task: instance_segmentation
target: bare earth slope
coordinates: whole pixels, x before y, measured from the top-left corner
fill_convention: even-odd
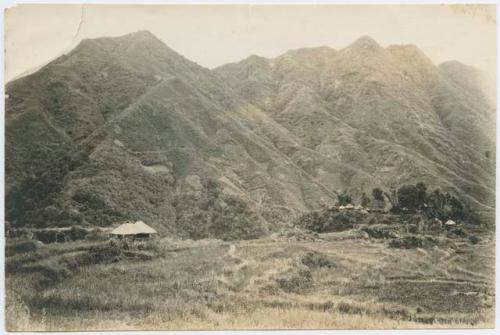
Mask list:
[[[144,219],[159,229],[179,233],[184,229],[177,225],[182,212],[198,206],[208,191],[207,182],[214,181],[226,196],[215,201],[222,212],[243,206],[254,214],[257,223],[272,227],[301,212],[334,202],[336,191],[347,190],[357,196],[375,186],[394,187],[404,183],[419,181],[457,193],[479,207],[488,208],[494,204],[494,105],[479,71],[454,62],[436,67],[415,46],[394,46],[385,49],[366,36],[345,49],[336,51],[325,47],[291,51],[273,60],[253,56],[237,64],[232,64],[210,71],[182,57],[146,31],[120,37],[85,40],[69,54],[62,56],[33,74],[10,83],[6,86],[6,169],[7,219],[17,225],[33,224],[64,225],[78,223],[105,225],[120,219]]]

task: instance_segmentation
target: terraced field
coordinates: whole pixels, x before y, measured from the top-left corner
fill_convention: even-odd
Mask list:
[[[472,244],[466,239],[442,237],[443,243],[434,247],[403,249],[390,248],[388,240],[370,238],[356,230],[318,235],[296,230],[283,234],[276,234],[266,239],[232,242],[213,240],[177,240],[165,238],[142,245],[113,246],[107,241],[85,241],[44,245],[26,253],[7,253],[7,320],[9,330],[146,329],[356,328],[493,327],[494,321],[494,241],[485,231],[478,244]]]

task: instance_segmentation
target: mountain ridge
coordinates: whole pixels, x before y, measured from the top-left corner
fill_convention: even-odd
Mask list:
[[[471,203],[486,208],[493,205],[494,143],[477,132],[485,130],[494,111],[481,85],[464,82],[464,75],[450,76],[449,64],[440,70],[415,46],[381,48],[373,39],[362,37],[343,50],[326,47],[292,50],[272,59],[255,56],[210,70],[190,61],[171,49],[149,32],[142,31],[118,37],[83,40],[75,49],[28,76],[6,84],[6,167],[7,219],[24,224],[46,220],[49,225],[74,221],[105,225],[123,218],[145,218],[155,226],[182,235],[187,220],[213,222],[206,234],[216,234],[218,222],[214,217],[227,219],[227,205],[256,214],[256,224],[272,228],[288,222],[291,216],[335,202],[336,193],[347,191],[357,196],[373,187],[390,188],[420,179],[431,185],[462,194]],[[29,183],[47,184],[34,164],[60,171],[48,201],[37,199],[28,204],[11,195],[26,190]],[[205,208],[210,184],[214,180],[220,189],[216,214]],[[54,158],[68,154],[67,166],[54,168]],[[479,147],[491,153],[487,161],[476,152]],[[408,54],[420,61],[404,62]],[[466,90],[468,99],[455,99]],[[476,118],[475,126],[469,127],[470,118]],[[189,211],[197,213],[197,219],[187,215]]]

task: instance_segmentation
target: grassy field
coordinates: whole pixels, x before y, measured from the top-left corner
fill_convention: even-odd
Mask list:
[[[473,327],[485,328],[494,326],[494,241],[486,232],[476,245],[466,239],[442,237],[439,244],[431,247],[397,249],[389,247],[389,240],[370,238],[356,229],[342,232],[316,235],[297,231],[273,235],[269,238],[249,241],[227,242],[216,240],[177,240],[165,238],[139,245],[113,246],[107,240],[46,244],[23,248],[12,248],[20,241],[8,241],[6,264],[6,318],[8,330],[209,329],[386,328]]]

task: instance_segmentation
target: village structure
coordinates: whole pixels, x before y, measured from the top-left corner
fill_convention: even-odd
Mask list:
[[[115,229],[111,231],[110,235],[117,238],[121,239],[125,238],[140,239],[145,239],[150,238],[156,235],[157,231],[143,222],[144,221],[138,221],[134,223],[130,222],[123,223]]]
[[[380,201],[380,202],[375,201],[368,207],[364,207],[360,205],[354,205],[351,203],[346,204],[348,205],[341,205],[337,207],[340,211],[346,210],[350,211],[354,210],[356,211],[373,212],[388,213],[389,211],[384,202]]]

